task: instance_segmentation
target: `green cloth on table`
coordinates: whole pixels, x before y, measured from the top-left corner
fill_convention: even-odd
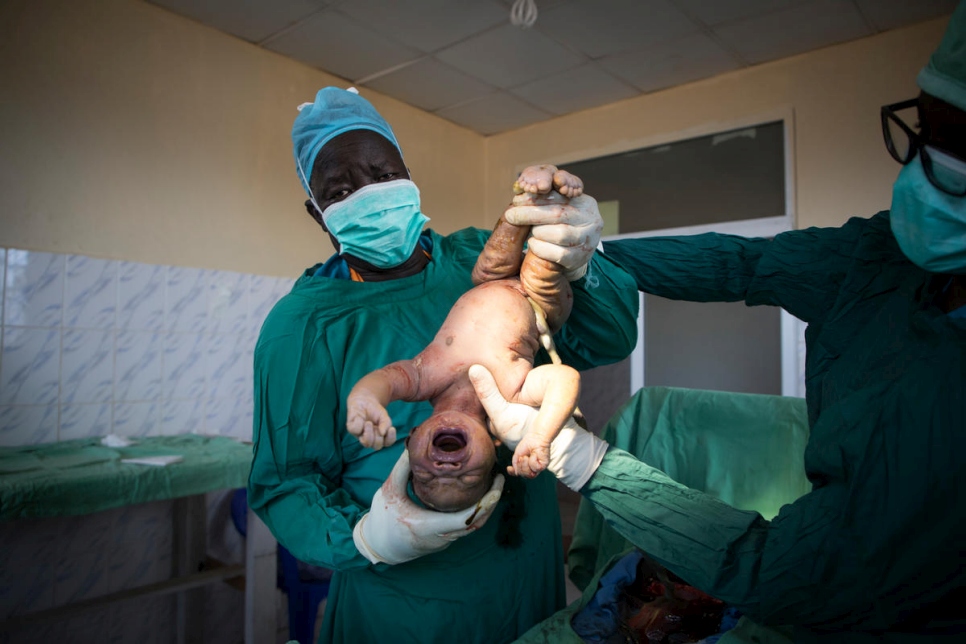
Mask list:
[[[99,437],[37,445],[0,448],[0,521],[22,518],[81,515],[117,507],[204,493],[211,490],[244,487],[251,466],[252,447],[227,437],[184,434],[170,436],[135,438],[136,444],[119,449],[102,446]],[[121,459],[179,454],[184,460],[163,467],[124,463]]]
[[[365,374],[399,359],[410,359],[431,342],[455,301],[472,286],[470,273],[490,232],[469,228],[445,237],[433,233],[432,262],[417,275],[384,282],[356,282],[317,276],[312,267],[276,305],[265,321],[255,351],[255,455],[249,486],[249,504],[296,559],[334,569],[319,641],[329,642],[397,641],[495,644],[510,641],[563,606],[565,597],[562,544],[555,480],[548,472],[532,480],[518,478],[506,485],[504,497],[485,526],[441,551],[398,566],[372,565],[356,550],[351,531],[401,455],[408,432],[432,412],[430,403],[394,402],[387,408],[397,430],[396,444],[378,451],[365,448],[345,430],[345,399],[353,385]],[[618,361],[630,353],[636,341],[637,294],[632,278],[598,253],[585,277],[573,283],[575,309],[554,341],[563,361],[580,369]],[[498,545],[497,538],[514,499],[524,501],[526,514],[520,521],[522,544],[517,548]]]
[[[960,564],[966,536],[966,403],[966,320],[948,315],[937,305],[950,277],[923,272],[902,254],[891,231],[888,211],[867,219],[852,218],[843,227],[789,231],[767,240],[713,234],[604,242],[605,252],[629,270],[643,292],[689,301],[743,301],[750,305],[778,305],[807,323],[806,398],[810,431],[803,462],[814,489],[785,507],[772,520],[724,505],[709,495],[683,489],[654,468],[612,449],[582,492],[612,526],[683,579],[763,624],[796,624],[798,640],[855,641],[861,631],[889,641],[933,641],[966,630],[962,608],[966,599],[966,569]]]

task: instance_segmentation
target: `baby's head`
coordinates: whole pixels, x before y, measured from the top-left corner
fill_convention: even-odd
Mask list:
[[[462,510],[478,502],[489,490],[493,482],[496,452],[493,440],[483,423],[469,415],[454,411],[444,411],[432,415],[424,422],[412,430],[407,440],[414,492],[419,499],[429,507],[439,511],[450,512]]]

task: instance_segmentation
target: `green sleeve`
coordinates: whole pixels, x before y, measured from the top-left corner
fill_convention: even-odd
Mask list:
[[[638,290],[671,299],[701,302],[724,301],[744,301],[749,305],[775,305],[808,323],[820,320],[832,306],[840,284],[853,260],[852,252],[870,220],[854,218],[841,228],[812,228],[782,233],[772,239],[743,237],[711,233],[703,235],[625,239],[603,242],[606,255],[621,264],[634,277]]]
[[[249,504],[280,542],[300,561],[338,570],[366,567],[370,563],[356,550],[352,537],[352,527],[366,510],[337,485],[342,467],[341,445],[335,428],[338,403],[332,367],[327,353],[317,340],[314,330],[298,328],[300,315],[285,315],[285,306],[271,314],[263,329],[255,351],[254,374],[254,458],[248,486]]]
[[[880,591],[869,569],[889,569],[889,561],[863,560],[863,532],[841,528],[841,491],[831,486],[817,489],[787,505],[769,523],[758,512],[736,509],[711,495],[680,484],[625,451],[611,447],[590,481],[580,491],[611,528],[685,581],[736,608],[755,622],[768,625],[841,625],[851,618],[866,620],[869,600]]]
[[[643,463],[625,451],[611,447],[591,480],[579,491],[594,505],[608,524],[624,537],[684,580],[752,616],[757,614],[758,595],[757,574],[769,524],[756,512],[739,510],[709,495],[677,483],[659,470]]]
[[[637,319],[639,300],[637,288],[631,275],[599,251],[594,256],[584,277],[573,282],[574,304],[570,317],[554,338],[555,345],[565,363],[579,370],[583,370],[620,361],[627,357],[635,347],[637,340]]]

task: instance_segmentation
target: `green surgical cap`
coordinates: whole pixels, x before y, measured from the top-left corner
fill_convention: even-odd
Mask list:
[[[360,129],[371,130],[385,137],[402,153],[391,127],[369,102],[360,96],[354,88],[347,90],[334,87],[327,87],[318,91],[314,102],[301,105],[292,129],[293,150],[299,179],[309,196],[314,199],[309,184],[316,157],[325,144],[337,136],[346,132]]]
[[[927,64],[918,74],[917,83],[924,92],[966,111],[966,0],[962,0],[958,5],[951,17],[945,34],[939,46],[930,58]]]

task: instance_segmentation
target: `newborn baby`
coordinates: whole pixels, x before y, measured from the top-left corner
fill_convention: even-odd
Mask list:
[[[579,389],[579,374],[573,368],[558,364],[532,366],[541,344],[550,349],[550,335],[562,326],[572,308],[572,291],[561,266],[522,251],[529,229],[511,224],[501,217],[472,271],[475,286],[457,300],[433,341],[413,359],[398,361],[364,376],[353,388],[347,399],[347,429],[365,445],[377,449],[395,442],[395,429],[385,407],[394,400],[431,401],[435,412],[411,432],[407,440],[415,495],[427,506],[440,511],[457,511],[475,504],[491,487],[496,457],[494,442],[487,429],[485,412],[467,376],[470,365],[481,364],[492,373],[501,392],[509,400],[541,408],[534,427],[515,449],[510,473],[534,478],[549,463],[549,446],[558,429],[575,410]],[[552,166],[534,166],[523,170],[514,187],[514,205],[561,203],[582,193],[581,180]]]

